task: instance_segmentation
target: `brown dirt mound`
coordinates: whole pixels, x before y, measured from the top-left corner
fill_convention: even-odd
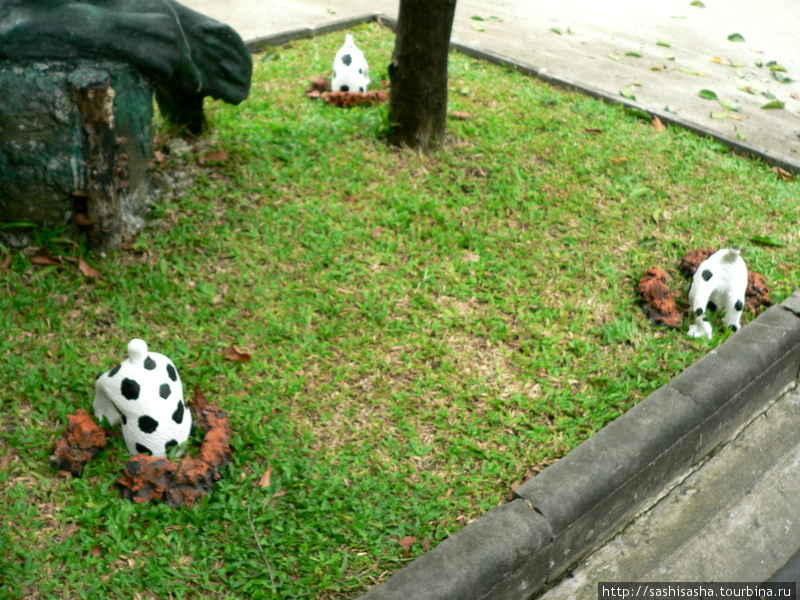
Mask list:
[[[137,503],[141,503],[149,501],[157,501],[163,499],[172,482],[172,475],[177,470],[177,466],[167,458],[149,456],[140,454],[135,456],[129,461],[117,483],[122,489],[124,497]]]
[[[321,99],[326,103],[335,105],[341,107],[350,107],[360,105],[375,105],[384,103],[388,101],[388,93],[382,90],[371,90],[367,92],[343,92],[339,91],[335,92],[331,91],[330,82],[327,78],[319,78],[312,81],[306,91],[306,97],[313,99]]]
[[[137,503],[165,500],[170,507],[185,505],[190,508],[222,478],[221,472],[232,460],[231,440],[233,433],[227,414],[214,404],[209,404],[199,389],[194,398],[195,409],[199,414],[195,424],[206,433],[197,458],[187,455],[177,464],[166,458],[138,454],[130,459],[117,483],[122,489],[123,496]],[[61,472],[80,476],[85,465],[99,452],[106,447],[106,434],[85,410],[80,409],[70,416],[66,434],[57,442],[55,451],[50,459],[53,466]]]
[[[652,325],[679,328],[682,322],[682,318],[668,284],[669,276],[664,270],[658,267],[650,267],[640,279],[638,286],[638,291],[643,300],[642,307]]]
[[[187,454],[178,465],[168,459],[137,455],[131,459],[118,483],[123,488],[123,495],[137,503],[164,499],[169,507],[185,506],[192,508],[196,501],[212,489],[215,482],[221,478],[221,470],[233,459],[230,444],[232,432],[226,413],[214,404],[202,407],[196,425],[206,432],[197,459]]]
[[[679,269],[683,275],[690,278],[693,276],[698,267],[703,261],[714,253],[717,249],[707,249],[705,250],[694,250],[689,252],[683,256],[679,265]]]
[[[747,305],[753,313],[758,314],[773,303],[769,295],[769,289],[762,275],[756,272],[748,271],[748,285],[746,295]]]
[[[70,473],[75,476],[81,476],[85,465],[98,453],[106,447],[107,443],[105,432],[99,427],[85,409],[78,409],[75,414],[68,416],[68,425],[65,434],[57,441],[54,453],[50,458],[50,462],[56,469],[65,474]]]
[[[201,410],[197,425],[206,432],[199,456],[195,458],[188,456],[182,460],[173,478],[172,483],[167,493],[167,504],[172,507],[185,505],[191,508],[198,499],[213,488],[214,483],[221,478],[220,472],[232,459],[230,444],[232,432],[227,415],[215,405],[210,405]]]

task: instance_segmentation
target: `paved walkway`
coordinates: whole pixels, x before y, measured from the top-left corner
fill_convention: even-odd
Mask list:
[[[723,140],[741,150],[764,156],[774,163],[800,172],[800,61],[798,34],[800,30],[800,5],[797,0],[702,0],[661,0],[654,2],[639,0],[458,0],[452,42],[507,60],[552,80],[577,87],[596,95],[629,103],[659,116],[666,122],[675,122]],[[256,0],[185,0],[186,5],[235,27],[246,41],[279,39],[288,32],[298,33],[324,29],[334,23],[377,13],[396,18],[400,0],[284,0],[278,4]],[[700,98],[700,90],[712,90],[722,102],[739,110],[730,111],[717,101]],[[763,109],[772,96],[785,105],[783,109]],[[622,90],[629,90],[636,100],[622,98]],[[773,72],[768,65],[773,62],[786,70]],[[739,34],[744,41],[728,41],[732,34]],[[797,82],[780,83],[787,77]]]
[[[543,596],[541,600],[597,600],[599,582],[765,582],[774,577],[776,581],[797,581],[796,553],[800,547],[800,430],[800,394],[796,388],[782,396],[774,405],[757,417],[730,442],[684,478],[652,507],[644,512],[621,532],[573,569],[570,576]]]

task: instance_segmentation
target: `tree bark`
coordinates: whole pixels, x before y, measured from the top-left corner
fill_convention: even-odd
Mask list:
[[[446,127],[447,105],[447,74],[449,43],[457,0],[400,0],[400,4],[395,47],[389,70],[391,84],[390,95],[390,128],[389,139],[391,144],[428,151],[438,146],[443,140]]]
[[[83,119],[84,129],[87,135],[86,161],[87,177],[87,207],[88,218],[92,226],[89,235],[91,248],[102,252],[119,249],[122,242],[122,213],[115,175],[116,158],[115,143],[114,92],[109,74],[105,72],[86,69],[73,74],[70,81],[76,88],[78,109]]]

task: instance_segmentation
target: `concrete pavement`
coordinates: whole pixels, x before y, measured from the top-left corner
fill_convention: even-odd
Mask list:
[[[741,152],[755,154],[787,169],[800,172],[800,56],[796,34],[800,27],[800,7],[795,0],[708,0],[698,3],[687,0],[661,0],[655,3],[638,0],[502,0],[459,0],[451,40],[456,47],[492,60],[510,63],[545,79],[640,108],[660,118],[717,138]],[[256,0],[185,0],[186,5],[232,26],[252,45],[284,42],[291,38],[321,32],[379,14],[396,19],[399,0],[292,0],[274,4]],[[714,91],[720,101],[702,99],[700,90]],[[764,109],[774,99],[784,104],[784,108]],[[728,40],[735,33],[745,41]],[[769,63],[786,70],[774,72]],[[738,110],[727,110],[719,101]]]
[[[766,582],[782,569],[800,547],[800,393],[794,388],[759,415],[717,453],[675,481],[675,486],[607,543],[587,558],[561,583],[543,596],[545,600],[596,600],[598,582],[645,581],[659,582],[672,581],[737,581]],[[779,580],[786,581],[792,574],[787,573]]]

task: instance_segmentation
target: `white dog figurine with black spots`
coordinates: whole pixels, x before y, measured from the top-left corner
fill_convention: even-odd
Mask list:
[[[346,34],[344,44],[336,54],[333,66],[334,70],[334,75],[331,88],[335,92],[366,92],[370,82],[369,75],[369,66],[363,53],[355,44],[352,34]]]
[[[689,301],[696,320],[689,328],[688,333],[689,337],[713,337],[712,329],[707,317],[707,310],[724,310],[723,324],[735,331],[739,330],[741,317],[745,302],[745,295],[748,283],[747,269],[738,247],[734,246],[728,249],[719,250],[710,256],[699,265],[694,275],[689,294]]]
[[[156,457],[165,457],[170,449],[185,442],[190,435],[192,424],[191,414],[184,400],[182,384],[174,365],[171,360],[162,354],[148,351],[148,347],[144,340],[134,338],[128,345],[128,358],[118,365],[97,378],[95,387],[94,412],[98,419],[106,418],[111,425],[122,424],[122,432],[128,451],[132,454],[149,454]]]

